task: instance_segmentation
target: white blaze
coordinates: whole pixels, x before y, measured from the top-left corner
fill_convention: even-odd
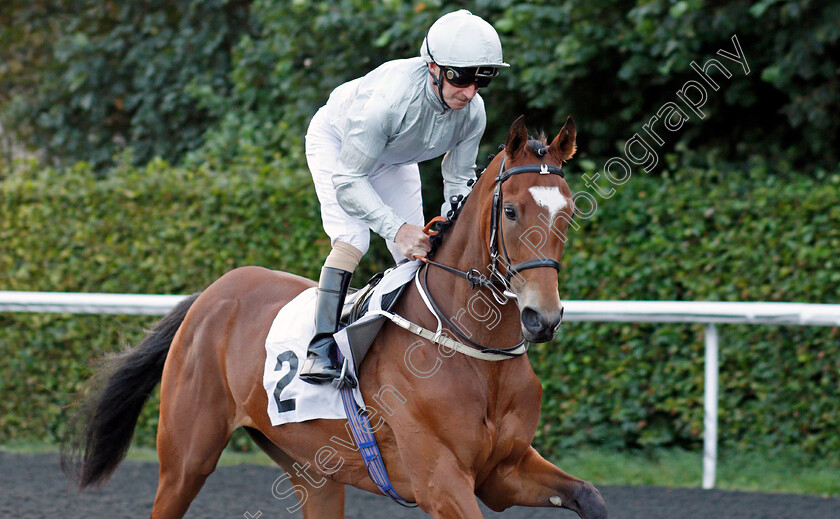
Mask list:
[[[558,187],[549,187],[536,186],[529,188],[529,190],[537,204],[547,209],[549,213],[549,221],[553,223],[554,218],[559,211],[566,207],[567,201],[560,191]]]

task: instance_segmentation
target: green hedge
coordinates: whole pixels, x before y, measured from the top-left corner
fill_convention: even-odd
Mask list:
[[[612,199],[602,201],[593,218],[571,233],[561,276],[561,297],[572,299],[727,301],[784,301],[814,303],[838,303],[840,276],[837,252],[840,248],[840,175],[820,173],[815,181],[790,174],[769,175],[759,167],[747,173],[691,170],[676,177],[633,177]],[[538,439],[552,451],[585,441],[618,446],[676,445],[697,447],[703,436],[703,329],[701,325],[673,325],[576,323],[563,326],[557,342],[534,347],[530,356],[544,384],[544,423]],[[809,452],[822,454],[840,451],[840,404],[837,399],[840,377],[839,328],[725,325],[719,327],[721,353],[719,436],[724,445],[796,446]]]
[[[4,179],[0,172],[0,290],[173,294],[189,294],[202,289],[233,267],[254,264],[293,272],[315,278],[328,251],[328,239],[320,228],[320,215],[308,171],[292,170],[279,174],[259,163],[228,174],[201,168],[193,170],[174,168],[162,161],[154,161],[144,168],[119,165],[106,180],[97,180],[92,168],[82,163],[71,171],[37,171],[32,163]],[[0,313],[0,430],[0,443],[12,437],[56,441],[64,427],[63,407],[72,402],[84,381],[94,372],[93,360],[138,341],[157,318],[139,317],[44,315]],[[362,265],[354,283],[359,285],[368,273],[387,267],[379,258],[389,258],[383,244],[376,244]],[[137,434],[143,444],[154,442],[155,406],[148,406]]]
[[[840,58],[840,3],[808,0],[602,0],[583,3],[575,0],[374,1],[176,0],[124,0],[118,3],[95,0],[5,0],[0,7],[0,123],[24,142],[66,165],[80,159],[107,166],[116,151],[133,146],[139,164],[159,155],[176,162],[205,143],[200,155],[234,161],[244,148],[291,149],[304,130],[306,122],[337,85],[365,73],[386,60],[416,56],[427,28],[442,14],[463,6],[493,22],[503,42],[506,61],[512,65],[484,93],[488,108],[487,140],[491,149],[502,140],[513,118],[528,112],[529,124],[558,129],[569,114],[589,123],[580,143],[581,153],[610,158],[688,81],[700,79],[691,67],[716,57],[733,74],[717,92],[709,91],[703,124],[689,124],[680,132],[665,138],[664,151],[686,148],[700,154],[699,164],[709,156],[737,162],[754,153],[774,163],[784,160],[809,169],[837,164],[840,133]],[[732,37],[738,38],[751,73],[716,53],[720,50],[734,52]]]
[[[0,13],[0,117],[17,136],[55,161],[69,164],[82,159],[100,167],[111,164],[112,157],[127,146],[133,148],[139,164],[160,156],[170,159],[179,158],[200,144],[202,133],[216,122],[187,92],[190,83],[199,79],[221,92],[230,89],[231,50],[248,28],[250,0],[149,0],[109,3],[96,0],[51,0],[44,2],[5,0]]]
[[[187,294],[201,289],[234,266],[256,264],[315,277],[327,249],[308,173],[258,164],[225,174],[205,168],[174,168],[158,160],[141,169],[121,164],[106,180],[97,181],[89,166],[80,165],[70,171],[38,173],[23,166],[0,182],[0,290],[29,290]],[[836,302],[840,287],[837,253],[840,248],[840,175],[831,172],[804,177],[753,169],[747,172],[693,170],[657,178],[636,176],[600,205],[592,220],[579,220],[581,230],[572,231],[560,278],[563,299],[690,300]],[[560,455],[564,448],[585,443],[625,447],[672,445],[698,448],[702,432],[703,330],[700,325],[567,323],[555,342],[533,346],[529,355],[545,389],[537,446],[550,455]],[[792,446],[819,456],[840,452],[838,328],[721,325],[721,441],[728,446]],[[142,317],[42,315],[0,313],[0,443],[14,437],[53,441],[61,435],[66,407],[94,368],[92,360],[138,340],[156,318]],[[353,284],[390,261],[379,239]],[[144,411],[137,437],[140,444],[154,443],[155,404]],[[568,177],[573,188],[583,188],[573,162]]]

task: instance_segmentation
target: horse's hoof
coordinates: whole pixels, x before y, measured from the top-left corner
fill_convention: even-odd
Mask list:
[[[583,481],[575,493],[574,500],[575,504],[574,509],[582,519],[608,519],[608,511],[604,500],[600,493],[595,486],[588,482]]]

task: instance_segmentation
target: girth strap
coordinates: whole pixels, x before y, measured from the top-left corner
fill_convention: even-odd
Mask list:
[[[354,398],[352,388],[345,385],[340,391],[342,403],[349,423],[352,434],[369,474],[369,475],[380,491],[402,506],[413,508],[418,506],[399,495],[393,487],[389,477],[382,457],[373,433],[369,418],[365,412],[358,407]],[[339,362],[343,362],[343,357],[339,350],[338,354]]]

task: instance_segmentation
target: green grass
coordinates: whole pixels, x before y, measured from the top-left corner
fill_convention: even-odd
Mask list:
[[[840,458],[817,460],[793,451],[781,451],[770,453],[724,451],[719,454],[716,483],[717,489],[766,492],[798,493],[840,498]],[[552,461],[566,472],[599,485],[645,485],[700,488],[702,479],[702,454],[676,449],[665,449],[642,452],[618,452],[594,448],[582,448],[569,451],[567,455]],[[271,466],[273,462],[262,452],[241,453],[227,448],[220,461],[220,465],[254,464]],[[57,453],[57,446],[30,442],[16,441],[0,446],[0,451],[30,454]],[[138,461],[157,462],[157,455],[153,448],[131,448],[127,459]]]
[[[270,466],[275,466],[274,462],[265,454],[260,451],[256,452],[237,452],[227,448],[223,453],[219,463],[220,466],[227,466],[243,464]],[[129,451],[127,459],[137,461],[158,462],[157,453],[153,448],[143,447],[132,447]]]
[[[225,466],[247,464],[273,466],[274,462],[266,455],[260,451],[254,452],[237,452],[231,449],[225,449],[218,465]],[[11,440],[0,446],[0,452],[7,452],[23,454],[57,454],[59,450],[57,445],[21,440]],[[158,461],[156,449],[148,447],[139,447],[131,446],[126,458],[133,461],[154,462]]]
[[[756,452],[724,452],[719,452],[715,487],[719,489],[751,491],[796,493],[840,497],[840,459],[814,459],[792,451],[782,451],[770,453]],[[700,487],[702,480],[702,453],[676,449],[658,450],[647,452],[616,452],[597,449],[585,448],[571,451],[568,455],[552,461],[566,472],[601,485],[650,485],[676,487]]]

